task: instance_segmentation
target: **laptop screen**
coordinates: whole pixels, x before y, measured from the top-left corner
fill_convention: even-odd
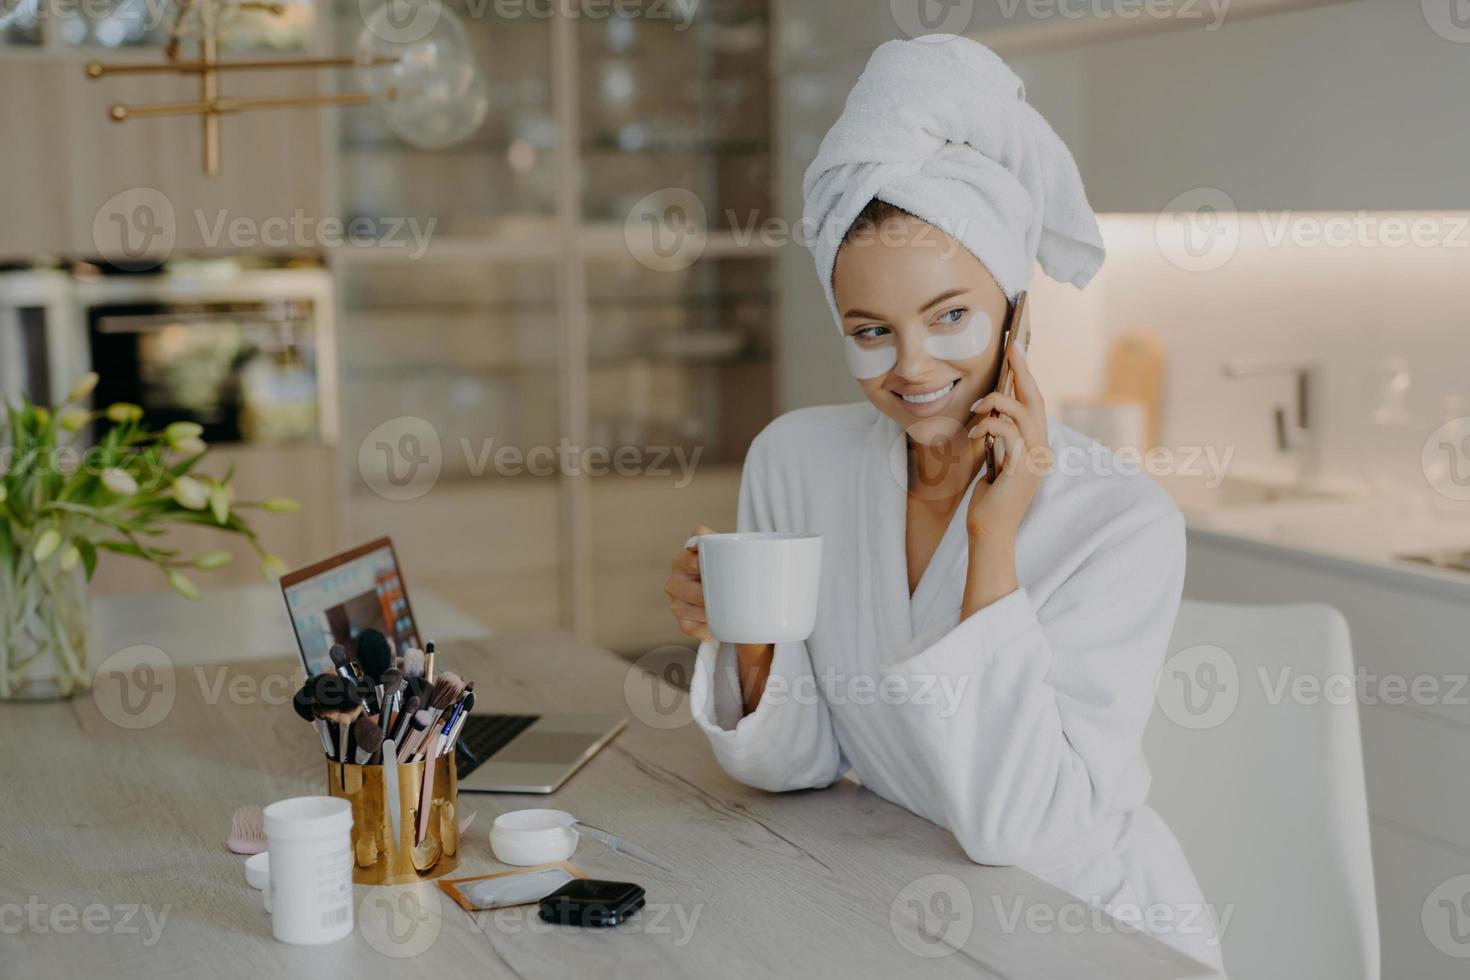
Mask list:
[[[282,589],[306,669],[311,675],[333,671],[329,648],[339,643],[355,656],[358,638],[365,629],[376,628],[391,640],[396,654],[419,645],[418,630],[390,539],[384,538],[282,578]]]

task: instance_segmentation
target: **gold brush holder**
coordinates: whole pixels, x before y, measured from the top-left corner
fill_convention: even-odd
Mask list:
[[[420,817],[419,806],[426,766],[423,761],[397,765],[400,812],[400,832],[398,840],[392,840],[392,824],[386,794],[385,766],[327,763],[329,795],[350,801],[353,815],[352,840],[354,856],[353,881],[360,884],[405,884],[434,878],[456,869],[459,857],[456,766],[453,754],[436,760],[427,833],[422,841],[415,843]]]

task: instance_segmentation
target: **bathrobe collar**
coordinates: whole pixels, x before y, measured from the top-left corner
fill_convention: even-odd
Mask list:
[[[863,465],[860,533],[862,537],[861,560],[872,564],[862,572],[860,580],[869,584],[873,631],[882,649],[897,650],[906,646],[914,637],[937,630],[947,632],[958,624],[968,566],[968,536],[964,525],[969,502],[984,471],[984,465],[967,488],[911,597],[907,586],[906,515],[908,488],[907,435],[897,422],[875,409],[875,420],[868,434]],[[1038,498],[1047,491],[1044,483]]]

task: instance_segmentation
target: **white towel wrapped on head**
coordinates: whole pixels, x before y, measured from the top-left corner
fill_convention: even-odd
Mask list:
[[[1105,258],[1101,236],[1071,153],[1041,115],[1025,101],[1023,83],[1000,58],[979,42],[952,35],[931,35],[920,39],[886,42],[874,53],[804,178],[805,226],[828,299],[841,326],[831,284],[836,255],[851,224],[874,197],[913,214],[955,238],[984,263],[1010,300],[1027,287],[1037,260],[1053,279],[1084,287]]]

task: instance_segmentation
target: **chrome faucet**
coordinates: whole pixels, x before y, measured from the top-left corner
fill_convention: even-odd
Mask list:
[[[1313,383],[1312,378],[1318,366],[1315,361],[1280,358],[1233,358],[1223,363],[1224,376],[1231,379],[1279,375],[1293,375],[1295,382],[1294,419],[1288,419],[1288,408],[1278,403],[1273,411],[1277,447],[1280,452],[1294,456],[1297,480],[1303,480],[1316,475],[1317,458],[1317,441],[1311,425],[1313,418],[1310,408]]]

